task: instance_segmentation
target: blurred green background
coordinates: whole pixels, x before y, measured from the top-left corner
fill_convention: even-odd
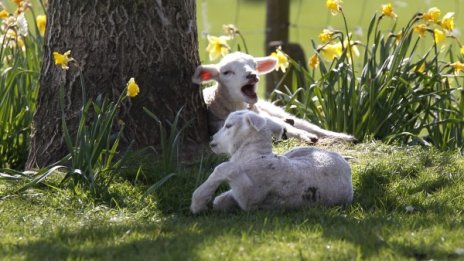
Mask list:
[[[264,56],[264,45],[266,10],[266,0],[197,0],[197,17],[200,49],[199,50],[202,63],[210,63],[206,50],[207,43],[206,34],[217,35],[223,35],[222,25],[231,23],[236,25],[245,37],[250,54],[257,56]],[[464,28],[464,0],[422,0],[400,1],[358,0],[344,0],[343,6],[347,19],[349,28],[353,33],[354,39],[364,41],[367,28],[370,20],[375,13],[381,13],[381,4],[392,3],[395,12],[398,16],[398,30],[417,12],[424,12],[433,7],[438,7],[444,16],[447,12],[455,12],[455,18],[456,35],[461,39]],[[290,42],[300,43],[305,50],[308,57],[313,52],[311,40],[319,42],[318,35],[323,29],[331,26],[335,29],[344,30],[343,20],[340,15],[332,16],[325,6],[325,0],[291,0],[290,15]],[[387,32],[394,22],[388,17],[382,24]]]

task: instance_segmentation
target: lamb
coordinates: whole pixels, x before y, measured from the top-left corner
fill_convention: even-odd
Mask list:
[[[214,135],[210,145],[213,151],[218,154],[225,153],[231,156],[229,160],[217,166],[207,180],[196,189],[192,195],[191,210],[195,214],[207,209],[217,188],[224,182],[229,183],[230,189],[216,197],[213,202],[213,209],[227,211],[239,208],[246,210],[280,208],[297,208],[302,207],[339,205],[349,204],[353,198],[351,169],[347,161],[339,154],[312,147],[300,147],[291,150],[282,155],[272,154],[272,137],[281,137],[285,130],[281,125],[252,111],[246,110],[231,112],[225,122],[224,126]]]
[[[275,69],[278,60],[272,56],[266,57],[255,58],[247,54],[239,52],[234,52],[223,57],[223,59],[217,64],[202,65],[198,66],[192,78],[193,82],[199,84],[204,82],[213,80],[217,81],[217,85],[203,89],[203,96],[208,108],[208,120],[210,133],[214,134],[221,128],[227,116],[234,111],[246,109],[256,112],[263,116],[270,118],[286,128],[288,137],[294,137],[309,143],[314,143],[320,138],[328,138],[336,140],[352,141],[356,140],[353,136],[342,133],[328,131],[286,112],[281,108],[266,101],[258,101],[258,97],[256,92],[259,79],[259,75],[267,74]]]

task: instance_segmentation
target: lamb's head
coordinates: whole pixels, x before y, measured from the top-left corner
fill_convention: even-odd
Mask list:
[[[285,134],[285,130],[283,126],[250,110],[241,110],[230,113],[225,121],[224,125],[213,137],[210,146],[214,153],[219,154],[227,154],[231,157],[237,150],[242,149],[246,146],[250,146],[254,149],[262,151],[272,151],[272,136],[280,140]]]
[[[221,61],[217,64],[203,65],[198,66],[192,78],[192,82],[199,84],[206,81],[215,80],[219,83],[218,86],[228,97],[231,101],[236,103],[240,102],[244,102],[249,104],[253,104],[257,102],[257,84],[259,81],[259,75],[266,74],[274,70],[277,63],[277,59],[271,56],[267,57],[254,58],[253,56],[239,52],[234,52],[223,57]]]

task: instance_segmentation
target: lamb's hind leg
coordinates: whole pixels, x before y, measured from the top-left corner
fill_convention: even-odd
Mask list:
[[[308,122],[308,121],[294,117],[293,119],[295,128],[307,131],[307,132],[312,133],[316,135],[321,138],[328,138],[340,140],[350,141],[354,141],[357,139],[356,138],[350,135],[326,130]]]
[[[320,138],[330,138],[349,141],[354,141],[356,140],[353,136],[342,133],[339,133],[327,130],[324,129],[305,120],[299,118],[291,114],[286,112],[281,108],[270,103],[265,101],[261,101],[256,104],[256,108],[259,112],[263,114],[268,115],[272,118],[276,118],[287,123],[291,125],[296,129],[307,132]],[[295,137],[299,138],[297,134]]]

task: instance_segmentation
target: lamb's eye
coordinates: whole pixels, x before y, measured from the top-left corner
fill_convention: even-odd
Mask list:
[[[228,76],[226,75],[232,75],[235,73],[233,71],[229,70],[226,71],[224,71],[223,74],[224,75]]]
[[[231,128],[232,126],[232,124],[226,124],[224,127],[227,129]]]

